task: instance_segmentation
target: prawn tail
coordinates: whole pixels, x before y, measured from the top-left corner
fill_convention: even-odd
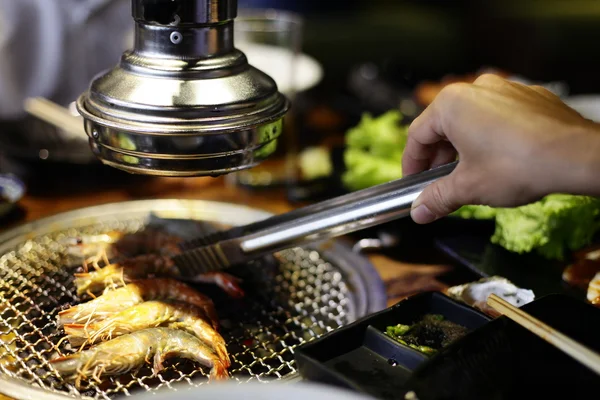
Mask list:
[[[219,318],[215,308],[213,304],[208,304],[204,306],[204,311],[213,328],[216,331],[218,331],[220,326],[219,322]]]
[[[152,371],[154,376],[158,375],[164,368],[164,367],[163,363],[166,358],[167,355],[159,351],[156,351],[156,352],[153,359],[153,364]]]
[[[211,370],[209,378],[211,381],[216,380],[225,380],[229,379],[229,374],[226,366],[223,362],[219,360],[215,360]]]
[[[245,297],[245,293],[244,291],[238,283],[233,281],[226,281],[221,287],[229,296],[236,299],[240,299]]]
[[[215,350],[225,367],[225,368],[229,368],[231,365],[231,363],[229,355],[227,351],[225,343],[215,343],[214,346]]]
[[[224,291],[228,295],[233,298],[239,299],[244,297],[245,293],[240,284],[241,283],[241,279],[227,273],[221,272],[210,272],[195,277],[191,280],[197,283],[211,283],[216,285]]]

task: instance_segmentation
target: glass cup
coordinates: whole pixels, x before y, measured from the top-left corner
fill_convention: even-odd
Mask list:
[[[246,54],[250,64],[272,77],[277,84],[279,89],[292,103],[292,107],[284,119],[284,127],[283,132],[278,140],[276,151],[259,165],[251,169],[232,174],[226,179],[238,186],[253,188],[261,188],[284,187],[295,181],[297,174],[297,133],[294,122],[295,116],[293,105],[297,89],[295,69],[297,58],[301,50],[303,21],[301,16],[287,11],[265,9],[263,10],[241,10],[234,23],[235,46]]]

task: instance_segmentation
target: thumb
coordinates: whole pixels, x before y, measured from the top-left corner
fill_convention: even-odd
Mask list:
[[[455,172],[445,177],[441,178],[427,186],[420,195],[413,203],[411,213],[411,217],[417,224],[427,224],[445,216],[457,210],[462,205],[459,194],[460,192],[455,184]]]

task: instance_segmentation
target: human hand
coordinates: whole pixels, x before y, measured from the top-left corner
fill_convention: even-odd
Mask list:
[[[505,207],[519,206],[556,192],[579,194],[600,194],[600,181],[596,178],[600,164],[600,137],[598,125],[584,118],[545,88],[514,83],[494,75],[481,75],[473,84],[457,83],[445,87],[430,105],[409,127],[409,136],[402,163],[404,176],[413,174],[454,161],[458,154],[460,162],[452,173],[428,186],[414,203],[411,215],[416,223],[428,223],[447,215],[464,205],[471,204]]]

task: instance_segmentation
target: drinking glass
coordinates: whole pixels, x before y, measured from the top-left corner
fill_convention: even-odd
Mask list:
[[[301,16],[292,12],[270,9],[256,10],[241,10],[235,21],[235,46],[246,54],[250,64],[272,77],[277,84],[278,88],[292,103],[292,107],[284,119],[284,129],[277,142],[277,149],[269,158],[254,168],[232,174],[228,179],[238,186],[254,188],[264,188],[280,186],[285,186],[296,179],[297,173],[297,133],[294,126],[294,104],[297,87],[297,75],[295,69],[297,59],[301,51],[303,21]]]

